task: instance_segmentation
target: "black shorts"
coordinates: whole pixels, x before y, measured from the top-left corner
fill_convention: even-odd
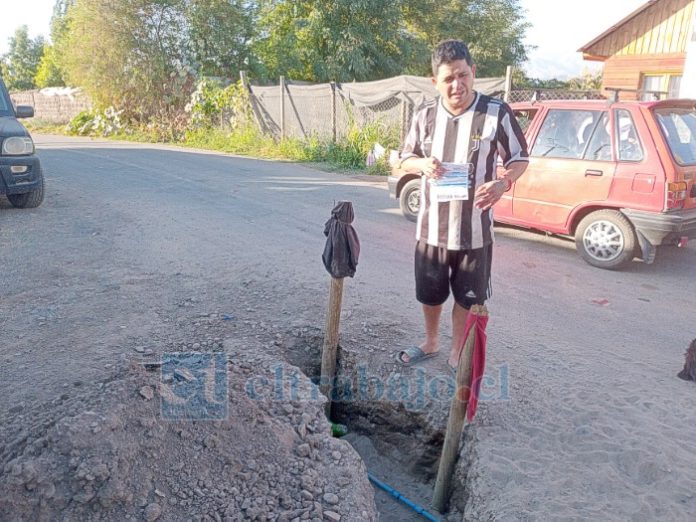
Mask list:
[[[468,309],[474,304],[482,305],[491,295],[490,279],[492,255],[492,243],[480,249],[458,251],[429,245],[424,241],[418,241],[416,245],[415,258],[416,297],[420,303],[435,306],[443,304],[449,296],[450,285],[455,301],[461,306]]]

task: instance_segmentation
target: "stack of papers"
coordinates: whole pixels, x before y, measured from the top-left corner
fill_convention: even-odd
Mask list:
[[[431,189],[434,190],[438,202],[444,202],[456,200],[469,200],[470,178],[469,180],[471,164],[441,163],[446,172],[439,178],[429,180],[431,184]]]

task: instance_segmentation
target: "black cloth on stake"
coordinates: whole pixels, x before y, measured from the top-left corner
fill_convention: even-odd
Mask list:
[[[360,248],[359,239],[352,225],[354,214],[352,203],[348,201],[339,201],[333,209],[331,217],[325,224],[324,235],[328,237],[322,257],[324,265],[333,278],[353,277],[357,267]]]

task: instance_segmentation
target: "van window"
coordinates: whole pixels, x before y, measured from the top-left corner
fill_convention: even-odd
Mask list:
[[[664,137],[676,162],[680,165],[685,166],[689,166],[696,165],[696,109],[677,108],[656,109],[656,115]]]
[[[532,156],[556,158],[565,158],[580,159],[585,156],[589,159],[596,159],[607,154],[611,157],[611,150],[608,132],[606,138],[597,130],[602,126],[602,131],[606,132],[605,125],[608,121],[606,113],[601,111],[553,109],[548,112],[537,137],[531,152]],[[601,118],[603,125],[597,125]]]
[[[0,116],[9,116],[9,102],[5,90],[1,84],[0,87]]]
[[[641,161],[644,155],[642,146],[638,137],[638,133],[631,115],[629,111],[624,109],[616,110],[616,137],[618,145],[618,157],[619,161]]]

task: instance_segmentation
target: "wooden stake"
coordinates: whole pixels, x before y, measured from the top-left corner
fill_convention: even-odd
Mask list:
[[[333,393],[333,382],[335,377],[337,361],[337,352],[339,333],[339,328],[344,278],[332,278],[326,322],[325,334],[322,352],[321,373],[320,390],[329,400],[326,406],[326,415],[330,418],[331,401]]]
[[[407,122],[407,116],[408,108],[406,100],[401,100],[400,106],[401,104],[400,125],[400,143],[403,143],[408,132],[408,128],[409,122]]]
[[[440,459],[432,503],[434,508],[441,512],[445,510],[448,499],[451,481],[459,451],[459,446],[464,425],[470,389],[472,359],[476,336],[476,330],[473,326],[466,340],[459,361],[457,371],[455,395],[452,399],[450,409],[446,434]],[[485,306],[473,305],[470,312],[480,315],[488,315]]]
[[[335,144],[337,136],[337,130],[336,93],[336,86],[335,82],[330,82],[331,94],[331,114],[332,136],[332,140]]]
[[[280,86],[279,92],[280,96],[280,105],[279,107],[280,115],[279,119],[280,123],[280,138],[282,141],[285,137],[285,77],[281,75],[279,80]]]
[[[513,66],[507,66],[506,69],[504,98],[503,98],[505,102],[509,102],[512,89],[512,84]]]
[[[242,70],[240,73],[240,79],[243,85],[246,89],[248,93],[253,116],[256,124],[260,132],[263,133],[264,129],[261,122],[261,117],[259,116],[258,109],[256,105],[255,96],[247,79],[246,72]]]

